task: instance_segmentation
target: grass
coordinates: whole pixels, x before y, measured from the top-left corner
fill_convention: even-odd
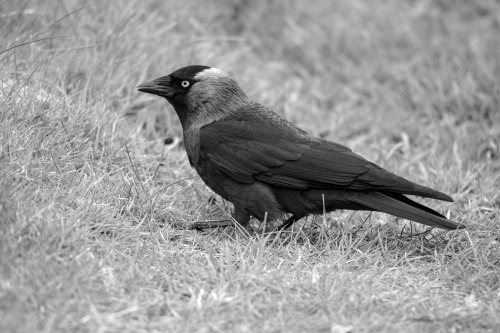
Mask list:
[[[500,326],[500,195],[500,47],[500,3],[493,1],[324,1],[309,3],[298,1],[131,1],[123,2],[19,1],[0,4],[0,111],[0,331],[5,332],[133,332],[150,331],[207,332],[496,332]],[[465,223],[468,230],[445,233],[436,230],[416,235],[425,229],[383,214],[337,212],[299,222],[292,232],[275,237],[256,228],[253,232],[232,228],[201,232],[186,229],[193,221],[225,216],[226,203],[208,204],[211,193],[189,166],[181,143],[164,145],[165,137],[178,139],[183,135],[175,114],[165,101],[136,92],[135,85],[189,64],[207,64],[228,71],[254,100],[262,102],[314,135],[342,142],[361,154],[396,173],[451,195],[456,202],[423,201],[456,221]]]

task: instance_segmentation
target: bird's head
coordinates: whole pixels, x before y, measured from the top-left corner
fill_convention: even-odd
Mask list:
[[[173,106],[178,115],[185,130],[191,126],[202,126],[221,118],[234,112],[241,107],[249,103],[249,99],[236,82],[224,72],[216,68],[196,65],[181,68],[168,75],[156,79],[139,85],[137,89],[142,92],[153,94],[166,98]]]

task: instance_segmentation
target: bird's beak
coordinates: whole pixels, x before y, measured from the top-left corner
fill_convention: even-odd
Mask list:
[[[137,89],[142,92],[158,95],[164,97],[171,97],[174,95],[174,91],[170,85],[171,80],[169,76],[164,76],[154,80],[143,83],[137,86]]]

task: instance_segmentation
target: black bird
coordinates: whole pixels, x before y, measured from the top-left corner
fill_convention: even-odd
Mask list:
[[[234,204],[234,219],[243,225],[247,225],[251,215],[260,220],[276,221],[285,213],[293,214],[282,224],[283,229],[309,214],[317,214],[338,209],[378,211],[431,226],[446,229],[455,229],[464,227],[433,210],[409,199],[406,195],[413,195],[452,202],[452,198],[445,194],[417,184],[398,176],[359,156],[343,145],[311,136],[263,105],[251,101],[235,81],[224,72],[215,68],[197,65],[181,68],[170,74],[142,84],[137,87],[139,91],[164,97],[173,106],[181,121],[186,149],[190,163],[209,187],[218,194]]]

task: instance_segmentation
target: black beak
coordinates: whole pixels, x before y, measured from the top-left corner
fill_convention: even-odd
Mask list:
[[[171,97],[174,95],[174,91],[170,85],[171,80],[169,76],[164,76],[151,81],[146,82],[136,86],[139,91],[164,97]]]

